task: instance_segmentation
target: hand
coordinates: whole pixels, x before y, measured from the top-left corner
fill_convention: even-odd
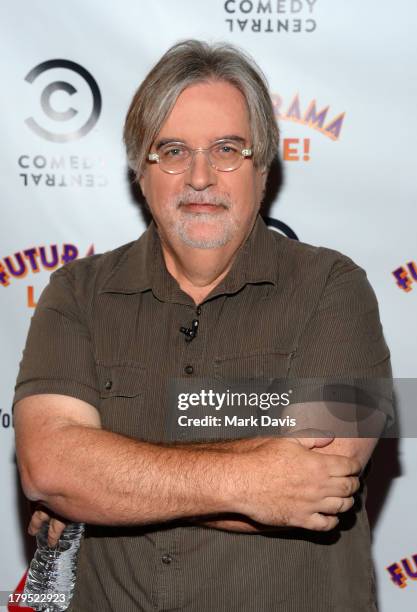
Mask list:
[[[255,534],[278,532],[283,527],[276,526],[264,525],[256,522],[242,515],[236,515],[230,514],[225,518],[218,518],[212,517],[209,519],[197,519],[193,521],[193,523],[200,526],[240,533]]]
[[[61,535],[68,523],[62,521],[54,517],[42,510],[38,509],[33,512],[28,528],[28,533],[33,536],[36,536],[44,522],[49,522],[48,537],[48,546],[52,547],[56,546]]]
[[[359,479],[355,475],[359,473],[361,468],[360,463],[355,459],[339,455],[312,453],[311,449],[324,447],[331,443],[333,438],[317,438],[289,437],[287,438],[256,438],[246,445],[245,452],[236,456],[239,462],[242,476],[237,484],[236,495],[237,512],[246,515],[255,522],[267,525],[298,527],[320,531],[326,531],[334,528],[338,523],[337,513],[348,511],[353,505],[354,501],[353,495],[360,486]],[[242,500],[242,490],[246,494]]]

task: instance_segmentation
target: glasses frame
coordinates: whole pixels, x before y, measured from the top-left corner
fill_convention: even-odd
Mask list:
[[[253,151],[251,147],[243,147],[240,151],[240,161],[236,167],[229,169],[222,169],[217,167],[212,161],[210,157],[210,152],[214,147],[222,144],[223,143],[230,143],[234,141],[230,139],[223,139],[213,143],[209,148],[200,148],[192,149],[182,142],[178,142],[166,143],[173,146],[180,145],[186,148],[190,153],[189,163],[184,169],[179,171],[175,170],[169,170],[163,167],[160,162],[160,155],[157,153],[149,153],[146,159],[150,162],[157,163],[161,170],[169,174],[181,174],[187,171],[193,164],[196,153],[203,153],[210,166],[216,170],[222,172],[232,172],[240,168],[245,159],[252,157]]]

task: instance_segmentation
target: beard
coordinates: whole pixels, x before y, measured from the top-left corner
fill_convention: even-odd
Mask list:
[[[189,247],[201,249],[211,249],[223,247],[235,236],[239,229],[239,224],[232,213],[234,206],[229,194],[225,192],[213,194],[202,192],[186,190],[173,198],[167,203],[167,208],[172,214],[172,223],[169,231]],[[204,204],[217,208],[208,212],[198,212],[186,209],[188,204]]]

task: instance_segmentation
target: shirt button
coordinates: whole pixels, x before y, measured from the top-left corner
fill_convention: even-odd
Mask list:
[[[165,564],[170,564],[173,560],[172,556],[169,554],[166,554],[162,555],[162,562]]]
[[[112,386],[112,382],[111,380],[107,380],[105,384],[105,389],[107,390],[111,390]]]
[[[190,375],[193,374],[194,370],[193,366],[191,365],[186,365],[184,369],[186,373]]]
[[[201,306],[197,307],[196,312],[197,315],[200,315],[201,313],[201,307],[199,307]]]

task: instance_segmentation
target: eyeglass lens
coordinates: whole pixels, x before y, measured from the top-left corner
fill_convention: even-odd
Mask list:
[[[160,164],[163,169],[179,172],[188,168],[192,161],[193,156],[198,152],[205,154],[212,166],[220,170],[224,171],[237,169],[243,160],[241,147],[232,141],[224,141],[220,143],[215,143],[207,150],[198,149],[193,151],[185,145],[180,143],[168,143],[160,148],[159,153]]]

